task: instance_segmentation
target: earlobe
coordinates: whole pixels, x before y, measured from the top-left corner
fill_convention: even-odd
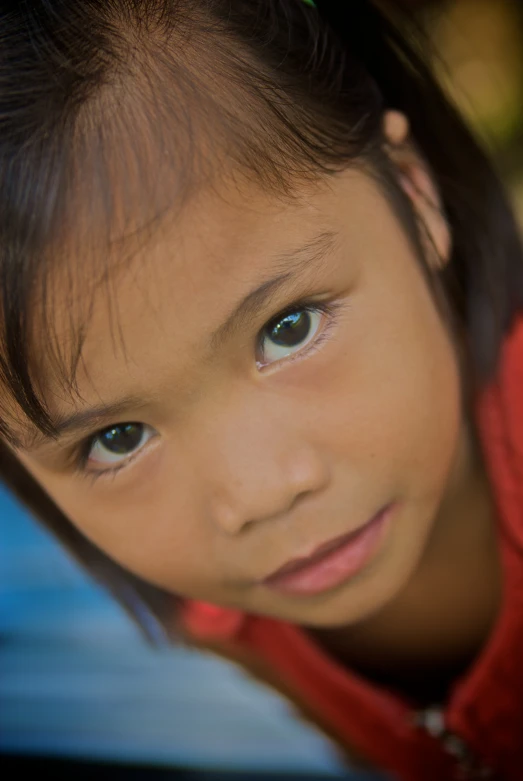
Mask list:
[[[388,144],[392,147],[397,147],[401,146],[407,142],[409,133],[409,123],[407,117],[400,111],[390,110],[384,113],[383,122],[383,131]]]
[[[409,123],[405,115],[397,111],[389,111],[384,114],[383,126],[386,150],[398,173],[398,182],[410,201],[424,229],[427,254],[427,259],[434,270],[442,269],[449,262],[451,251],[451,236],[449,226],[445,216],[437,187],[427,167],[422,158],[409,141]]]

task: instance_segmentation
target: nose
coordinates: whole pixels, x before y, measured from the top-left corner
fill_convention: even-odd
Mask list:
[[[325,460],[315,446],[296,430],[285,417],[269,411],[240,415],[236,409],[236,414],[224,416],[218,429],[214,426],[214,441],[207,444],[211,462],[207,462],[207,483],[210,487],[209,513],[215,526],[228,535],[237,535],[246,527],[261,521],[286,517],[301,500],[320,493],[329,483],[329,471]]]

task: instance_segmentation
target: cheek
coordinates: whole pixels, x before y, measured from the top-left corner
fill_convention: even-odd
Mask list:
[[[195,499],[199,493],[192,487],[190,475],[179,474],[179,478],[174,482],[171,476],[182,470],[182,465],[173,463],[166,457],[154,460],[147,469],[139,468],[133,480],[132,469],[127,477],[108,478],[106,483],[91,484],[91,480],[54,475],[32,465],[28,465],[33,474],[76,528],[109,557],[136,575],[160,587],[182,594],[198,594],[201,587],[212,582],[212,537],[206,533],[202,513]]]
[[[366,485],[375,485],[377,490],[408,491],[410,496],[425,499],[440,497],[456,454],[461,426],[460,379],[454,347],[423,283],[416,272],[401,279],[401,299],[394,296],[394,277],[391,281],[388,294],[382,289],[373,297],[362,294],[360,300],[355,300],[350,320],[344,327],[346,337],[339,341],[336,360],[331,360],[322,379],[315,382],[322,387],[321,422],[317,436],[329,435],[322,443],[333,455],[335,461],[353,469]]]

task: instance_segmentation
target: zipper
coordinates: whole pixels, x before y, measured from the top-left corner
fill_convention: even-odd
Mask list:
[[[478,760],[462,738],[452,732],[446,727],[444,712],[440,707],[430,707],[415,712],[412,717],[412,722],[415,727],[422,730],[439,743],[445,752],[455,760],[457,770],[456,779],[460,781],[495,781],[494,771]]]

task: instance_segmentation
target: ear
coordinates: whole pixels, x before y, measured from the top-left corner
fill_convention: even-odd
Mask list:
[[[452,244],[449,226],[444,213],[438,190],[426,164],[409,139],[409,123],[404,114],[396,111],[387,111],[384,116],[383,127],[387,153],[398,173],[398,182],[410,201],[424,229],[422,239],[425,245],[426,254],[429,264],[435,271],[443,268],[450,259]]]

